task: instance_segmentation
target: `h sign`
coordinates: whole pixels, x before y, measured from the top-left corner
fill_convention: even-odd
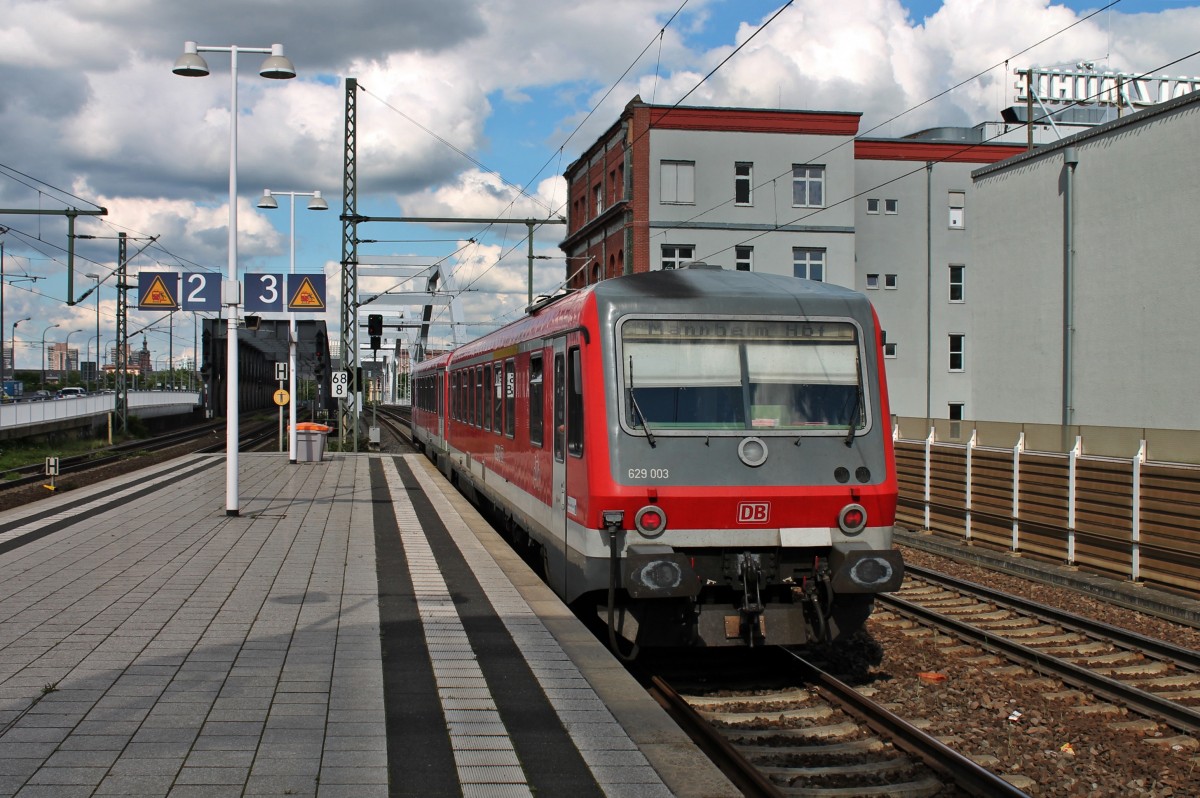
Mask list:
[[[738,506],[738,523],[743,524],[763,524],[768,522],[769,518],[770,506],[770,502],[741,502]]]

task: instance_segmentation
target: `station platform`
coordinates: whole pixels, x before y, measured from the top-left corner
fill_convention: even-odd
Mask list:
[[[240,454],[240,515],[225,514],[225,456],[190,456],[0,514],[0,796],[283,796],[649,796],[720,797],[740,794],[458,493],[420,455],[326,454],[322,461],[289,464],[285,454]]]

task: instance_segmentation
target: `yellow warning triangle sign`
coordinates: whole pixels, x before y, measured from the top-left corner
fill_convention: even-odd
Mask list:
[[[176,307],[175,299],[161,277],[156,275],[139,303],[139,307],[156,307],[172,309]]]
[[[308,277],[304,277],[298,289],[293,296],[289,304],[289,308],[301,309],[324,310],[326,305]]]

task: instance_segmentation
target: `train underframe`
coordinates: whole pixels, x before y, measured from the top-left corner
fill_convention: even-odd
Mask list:
[[[840,641],[862,628],[872,610],[874,593],[897,586],[901,567],[898,552],[866,550],[704,549],[681,552],[662,546],[633,545],[628,549],[608,592],[590,597],[614,634],[641,647],[701,647],[779,645],[808,645]],[[848,583],[850,573],[860,571],[874,583],[870,585]]]
[[[609,627],[611,644],[616,647],[614,635],[639,648],[701,647],[753,647],[763,645],[807,646],[844,640],[862,628],[873,609],[874,593],[897,590],[904,574],[900,551],[872,547],[864,542],[846,542],[819,549],[765,548],[722,548],[678,550],[666,545],[632,544],[622,554],[619,550],[624,534],[607,529],[598,532],[610,542],[609,558],[590,557],[567,566],[584,585],[607,585],[607,590],[588,591],[570,602],[583,614],[596,613]],[[443,460],[434,458],[468,500],[490,515],[496,525],[531,564],[542,567],[549,552],[525,527],[481,490],[479,485]]]

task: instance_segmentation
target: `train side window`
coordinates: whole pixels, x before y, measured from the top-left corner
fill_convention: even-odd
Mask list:
[[[572,455],[578,457],[582,456],[584,447],[583,430],[583,381],[580,348],[572,347],[568,354],[570,365],[567,388],[568,396],[567,450]]]
[[[484,367],[484,413],[483,428],[490,431],[493,427],[493,404],[488,394],[492,388],[493,370],[492,364],[489,364]]]
[[[467,372],[469,407],[467,423],[473,426],[477,426],[477,419],[478,405],[476,398],[474,386],[476,367],[471,367]]]
[[[504,407],[503,374],[503,364],[499,362],[494,364],[493,385],[493,395],[492,399],[493,409],[493,425],[492,429],[497,433],[501,433],[504,427],[503,420]]]
[[[553,415],[553,446],[555,460],[561,462],[565,461],[565,379],[564,356],[560,353],[556,353],[554,358]]]
[[[516,392],[515,377],[515,362],[512,358],[504,363],[504,401],[505,405],[504,422],[504,432],[507,437],[511,438],[515,437],[515,396]]]
[[[451,383],[450,400],[449,415],[451,419],[457,419],[458,401],[457,387],[458,385],[458,372],[451,372]]]
[[[482,427],[485,400],[484,387],[484,372],[483,367],[479,366],[474,369],[475,373],[475,412],[474,423],[476,427]]]
[[[542,355],[532,355],[530,359],[529,394],[529,431],[531,445],[539,447],[543,445],[544,410],[543,399],[543,362]]]

